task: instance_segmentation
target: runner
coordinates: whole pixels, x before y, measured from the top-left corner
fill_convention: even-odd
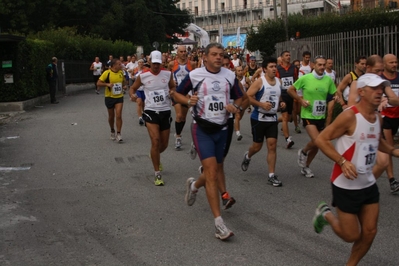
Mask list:
[[[130,89],[130,95],[132,100],[138,99],[137,98],[136,92],[142,85],[145,96],[145,104],[143,116],[151,141],[151,150],[150,155],[153,165],[155,173],[155,178],[154,182],[156,186],[161,186],[165,184],[162,178],[160,166],[160,154],[165,151],[168,145],[170,131],[171,117],[171,104],[170,93],[175,90],[175,83],[171,72],[161,68],[162,60],[162,54],[158,51],[152,51],[150,57],[151,61],[149,70],[139,74]]]
[[[314,228],[317,233],[321,232],[324,226],[330,224],[335,234],[345,241],[352,243],[351,254],[346,264],[350,266],[357,265],[370,248],[377,232],[377,225],[379,209],[379,193],[375,177],[371,171],[375,161],[377,149],[397,157],[399,156],[399,150],[394,148],[381,138],[381,127],[382,121],[380,115],[375,111],[380,103],[382,98],[384,88],[389,82],[382,79],[376,75],[367,74],[359,77],[357,84],[360,101],[354,106],[350,107],[339,115],[330,126],[318,136],[316,143],[323,153],[335,162],[331,178],[333,199],[331,204],[336,207],[337,217],[332,213],[329,207],[325,202],[321,202],[317,208],[313,221]],[[333,139],[337,139],[335,149],[332,143]]]
[[[310,138],[310,140],[304,148],[298,151],[298,164],[301,168],[301,174],[302,174],[309,178],[313,178],[314,174],[309,167],[312,161],[318,152],[318,148],[315,144],[315,140],[319,134],[325,127],[326,101],[328,95],[334,95],[336,92],[336,88],[331,78],[325,75],[324,74],[326,62],[326,58],[322,56],[316,56],[314,60],[314,69],[311,74],[303,76],[296,81],[288,90],[289,95],[301,103],[302,107],[301,112],[301,117],[305,128]],[[302,89],[303,96],[302,98],[294,91]]]
[[[110,126],[111,132],[111,140],[117,140],[117,142],[122,142],[121,130],[122,126],[122,122],[123,96],[123,89],[126,88],[126,82],[125,78],[123,74],[121,61],[118,59],[112,59],[109,65],[109,69],[103,72],[98,81],[96,86],[105,87],[105,104],[107,108],[108,112],[108,121]],[[116,136],[115,133],[115,116],[116,118]]]
[[[226,124],[228,119],[229,113],[237,113],[240,107],[242,94],[234,74],[230,71],[222,67],[224,52],[223,46],[218,43],[210,43],[204,51],[206,67],[193,70],[183,81],[179,86],[175,94],[174,99],[180,103],[186,103],[193,108],[194,123],[192,125],[192,134],[204,172],[196,181],[193,177],[188,178],[187,183],[186,202],[190,207],[194,204],[199,187],[205,186],[207,196],[209,204],[215,219],[215,223],[216,231],[215,236],[221,240],[225,240],[234,235],[232,231],[227,228],[220,214],[220,203],[218,197],[218,177],[223,174],[223,158],[227,136]],[[186,96],[191,90],[193,95],[188,101]],[[230,104],[229,99],[234,99],[234,103]]]
[[[241,60],[237,57],[237,53],[234,53],[233,55],[233,59],[231,61],[234,67],[234,69],[237,67],[242,65],[242,64]]]
[[[177,51],[176,60],[169,63],[169,69],[172,71],[174,79],[176,83],[177,87],[187,75],[191,71],[197,67],[194,61],[189,61],[187,58],[187,51],[185,45],[178,45]],[[174,103],[175,113],[176,111],[175,126],[176,131],[175,136],[175,150],[181,150],[182,140],[181,133],[182,133],[186,120],[187,113],[189,108],[186,104]]]
[[[265,137],[268,152],[266,161],[268,165],[269,174],[268,175],[268,183],[276,187],[282,186],[282,183],[275,174],[276,155],[276,151],[278,130],[277,111],[279,107],[284,108],[286,103],[281,102],[281,83],[279,79],[275,77],[277,69],[277,59],[269,57],[263,61],[262,66],[265,76],[260,78],[252,84],[247,93],[250,103],[254,106],[254,110],[251,116],[251,124],[253,139],[253,144],[245,154],[241,165],[242,171],[247,171],[251,158],[254,155],[261,150]]]
[[[382,126],[383,130],[383,137],[387,142],[389,144],[393,146],[394,144],[394,136],[398,130],[399,124],[399,107],[395,107],[391,105],[387,105],[386,108],[381,111],[381,114],[383,118],[383,122]],[[384,66],[384,70],[380,77],[389,81],[390,81],[392,90],[396,96],[399,96],[399,76],[397,70],[397,57],[392,54],[386,54],[383,59]],[[382,161],[386,167],[386,171],[388,178],[390,186],[391,193],[399,192],[399,183],[394,177],[392,156],[388,154],[379,151],[377,154],[377,162],[381,162]],[[377,163],[375,169],[374,168],[377,179],[382,173],[383,169],[378,171],[378,163]]]
[[[304,51],[302,55],[302,61],[299,62],[299,69],[298,78],[304,75],[311,73],[313,69],[313,64],[314,63],[310,62],[311,57],[311,53],[308,51]],[[292,119],[294,123],[295,128],[295,132],[299,134],[301,133],[301,130],[298,124],[298,117],[300,121],[300,114],[301,106],[300,102],[298,102],[294,100],[293,105],[292,115]],[[298,95],[302,97],[302,90],[297,90]],[[295,66],[295,61],[293,63]]]
[[[282,99],[285,103],[285,108],[281,110],[282,114],[280,118],[279,117],[279,122],[282,122],[282,128],[284,136],[286,140],[286,147],[287,149],[291,148],[294,144],[289,134],[289,130],[288,123],[291,119],[291,116],[293,108],[293,100],[287,92],[287,89],[294,84],[294,83],[298,78],[298,68],[294,65],[290,64],[290,52],[284,50],[281,54],[282,63],[277,65],[276,77],[280,78],[282,82],[282,87],[284,88],[281,95]]]
[[[355,70],[350,72],[346,75],[345,76],[339,84],[337,88],[337,95],[340,103],[343,109],[348,108],[348,103],[347,105],[348,100],[351,83],[366,72],[366,63],[367,57],[363,56],[358,56],[355,60]],[[356,87],[355,90],[356,92]]]
[[[333,99],[332,97],[331,97],[327,99],[327,113],[326,126],[330,125],[332,121],[333,114],[335,103],[337,102],[338,98]],[[333,59],[329,58],[327,58],[326,64],[325,75],[329,76],[333,81],[336,86],[336,78],[337,76],[335,70],[333,70],[333,63],[334,63]]]
[[[90,69],[92,72],[93,70],[93,77],[95,88],[96,95],[97,94],[99,94],[99,88],[97,85],[98,80],[101,75],[103,67],[101,61],[100,63],[99,57],[95,57],[95,61],[91,64]]]
[[[237,139],[237,141],[241,141],[243,137],[241,134],[240,129],[240,122],[243,117],[245,113],[245,111],[249,105],[249,101],[246,97],[246,99],[242,101],[241,109],[240,112],[235,114],[234,119],[234,129],[236,133]],[[245,76],[244,75],[243,67],[242,66],[238,66],[235,70],[236,77],[241,84],[243,88],[244,92],[248,90],[249,86],[249,78]]]
[[[133,99],[133,101],[135,101],[137,105],[136,109],[138,117],[139,117],[139,125],[142,126],[144,125],[144,121],[142,117],[144,110],[145,95],[143,91],[143,86],[141,86],[136,90],[137,99]],[[148,68],[144,66],[144,61],[141,59],[137,61],[138,66],[132,70],[132,82],[134,82],[138,75],[139,75]]]

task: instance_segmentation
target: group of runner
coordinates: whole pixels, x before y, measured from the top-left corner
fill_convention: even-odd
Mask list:
[[[150,56],[150,67],[146,70],[141,69],[130,88],[129,94],[132,101],[142,100],[144,107],[141,115],[151,140],[151,158],[154,170],[154,185],[164,185],[160,155],[168,146],[172,118],[171,109],[173,105],[176,111],[175,128],[175,149],[180,149],[182,144],[182,131],[185,125],[187,113],[190,108],[193,119],[191,126],[193,146],[201,161],[200,176],[196,179],[191,177],[187,179],[185,200],[191,207],[201,186],[205,188],[209,204],[214,217],[217,238],[224,240],[235,234],[226,226],[221,216],[219,195],[225,209],[230,208],[236,201],[227,193],[223,164],[229,148],[233,132],[236,131],[237,140],[243,139],[238,124],[248,106],[254,106],[251,115],[252,144],[244,155],[241,167],[244,172],[248,169],[251,159],[262,147],[265,138],[267,147],[268,183],[276,187],[283,186],[275,172],[278,125],[281,121],[287,149],[295,145],[289,134],[288,121],[297,120],[296,110],[310,139],[306,146],[299,150],[297,162],[301,173],[307,177],[315,177],[310,166],[319,149],[335,162],[331,178],[333,190],[333,206],[337,208],[338,217],[332,214],[328,205],[323,202],[318,206],[313,222],[316,232],[320,233],[324,225],[330,224],[336,234],[346,241],[355,243],[347,265],[356,265],[369,249],[376,232],[379,195],[375,180],[387,169],[392,192],[399,191],[399,185],[393,177],[392,156],[399,156],[399,151],[393,148],[393,136],[398,129],[399,123],[398,107],[399,103],[399,79],[397,73],[397,58],[393,55],[363,57],[356,58],[355,70],[343,78],[337,89],[335,83],[336,75],[332,68],[334,60],[317,55],[312,61],[310,52],[304,53],[299,68],[290,62],[290,52],[284,51],[281,55],[281,64],[277,58],[264,58],[260,71],[256,69],[255,59],[250,57],[250,63],[244,68],[238,64],[231,72],[231,59],[226,56],[222,45],[214,43],[205,48],[203,59],[204,67],[198,68],[194,62],[187,60],[186,46],[179,46],[176,59],[168,64],[168,69],[162,69],[162,54],[158,51],[153,51]],[[117,59],[110,62],[110,71],[102,73],[97,85],[106,87],[106,101],[112,138],[122,142],[120,133],[122,121],[119,115],[123,101],[122,91],[127,84],[121,73],[121,63]],[[336,101],[345,109],[332,123],[328,118],[328,110],[333,108]],[[336,147],[331,144],[332,139],[338,139]],[[116,115],[116,136],[114,126],[114,111]],[[299,133],[300,129],[297,124],[294,129]],[[376,111],[379,107],[384,118]],[[278,117],[278,110],[283,114]]]

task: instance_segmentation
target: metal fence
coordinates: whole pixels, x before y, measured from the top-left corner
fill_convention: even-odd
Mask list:
[[[398,50],[399,36],[399,26],[387,26],[378,28],[339,33],[327,35],[306,38],[278,43],[276,46],[276,54],[279,55],[284,51],[290,51],[292,60],[298,59],[301,60],[303,51],[310,51],[312,56],[321,55],[334,60],[334,68],[340,81],[348,72],[354,69],[354,61],[356,57],[361,55],[368,56],[373,54],[377,54],[381,56],[390,53],[397,55]]]

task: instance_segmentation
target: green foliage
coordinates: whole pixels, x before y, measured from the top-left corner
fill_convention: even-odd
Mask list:
[[[10,84],[0,83],[0,89],[2,92],[0,98],[0,102],[16,101],[20,101],[44,95],[48,93],[48,84],[45,77],[45,68],[51,61],[51,55],[54,54],[54,45],[48,41],[28,39],[27,40],[19,42],[16,50],[17,52],[16,59],[13,63],[14,67],[14,84]],[[4,75],[1,72],[0,75]]]
[[[398,13],[383,9],[376,8],[374,9],[366,9],[356,12],[352,12],[342,15],[335,13],[324,13],[318,16],[307,16],[300,14],[290,14],[287,19],[288,36],[292,37],[296,36],[296,32],[300,32],[300,37],[303,38],[330,34],[349,31],[367,29],[385,26],[399,25],[399,17]],[[280,17],[276,20],[265,20],[259,25],[257,33],[253,30],[249,31],[247,45],[249,50],[253,51],[258,50],[264,55],[273,55],[275,52],[275,45],[280,42],[286,41],[286,37],[284,23]]]
[[[136,51],[136,47],[130,42],[119,40],[114,41],[101,39],[100,37],[94,35],[84,36],[78,34],[76,28],[63,28],[61,29],[52,29],[29,35],[29,38],[35,38],[48,41],[53,43],[55,48],[56,53],[54,55],[65,60],[82,60],[91,61],[98,55],[102,61],[106,60],[111,53],[114,57],[125,56],[134,54]]]

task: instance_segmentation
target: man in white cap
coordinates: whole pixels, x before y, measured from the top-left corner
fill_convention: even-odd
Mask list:
[[[171,72],[162,68],[162,54],[158,51],[152,51],[150,57],[151,61],[150,65],[150,69],[139,74],[134,83],[130,89],[130,96],[133,101],[137,99],[136,91],[142,86],[145,96],[145,102],[143,116],[151,141],[151,150],[150,154],[155,172],[155,185],[160,186],[164,185],[161,174],[160,154],[167,148],[169,139],[171,119],[171,103],[170,92],[175,90],[175,83]]]
[[[351,253],[346,265],[357,265],[367,252],[371,246],[377,231],[377,225],[379,209],[379,193],[373,169],[376,159],[377,150],[399,158],[399,150],[388,144],[381,136],[381,130],[382,118],[376,110],[381,102],[385,85],[389,86],[389,81],[383,79],[375,74],[363,74],[357,81],[357,90],[361,101],[342,112],[316,139],[316,144],[325,155],[335,162],[331,177],[333,199],[331,204],[336,207],[337,217],[332,213],[329,207],[325,202],[321,202],[317,208],[313,221],[315,232],[320,233],[325,225],[330,225],[335,233],[346,242],[353,242]],[[337,139],[334,147],[331,141]]]

